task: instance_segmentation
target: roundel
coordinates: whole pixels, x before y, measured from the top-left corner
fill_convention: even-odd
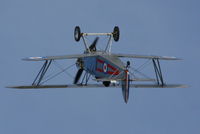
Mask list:
[[[103,65],[103,70],[106,74],[107,70],[107,64],[105,62]]]

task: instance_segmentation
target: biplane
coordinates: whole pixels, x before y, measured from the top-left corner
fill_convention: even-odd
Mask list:
[[[83,43],[85,47],[83,54],[68,55],[56,56],[32,57],[25,58],[22,60],[29,61],[43,61],[44,63],[36,77],[31,85],[23,86],[12,86],[11,88],[29,89],[44,88],[85,88],[108,87],[121,87],[123,96],[125,103],[129,102],[128,101],[129,95],[129,87],[138,88],[179,88],[184,87],[184,85],[176,84],[166,84],[163,77],[160,64],[160,60],[180,60],[179,58],[173,57],[163,56],[141,55],[131,54],[111,53],[111,48],[113,40],[117,42],[120,36],[120,31],[118,26],[114,26],[113,32],[109,33],[82,33],[80,27],[76,25],[74,32],[74,38],[77,42],[82,39]],[[75,76],[72,84],[54,85],[44,85],[43,81],[44,77],[48,70],[52,62],[56,60],[64,60],[66,59],[76,59],[76,65],[78,70]],[[147,59],[151,61],[153,66],[153,71],[155,74],[155,78],[139,78],[133,77],[137,70],[130,71],[131,67],[130,61],[124,62],[121,59],[126,58]],[[97,50],[97,43],[100,36],[106,36],[109,37],[104,50]],[[96,36],[92,44],[88,44],[86,36]],[[92,84],[87,82],[92,78],[96,82]],[[137,81],[144,82],[138,84]],[[146,82],[151,82],[150,84]]]

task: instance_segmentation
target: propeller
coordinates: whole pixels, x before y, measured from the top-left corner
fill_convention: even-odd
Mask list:
[[[99,37],[96,37],[92,44],[89,46],[90,51],[96,51],[96,45],[99,39]]]
[[[77,84],[82,74],[84,69],[83,70],[83,65],[81,64],[83,64],[81,59],[78,59],[76,64],[78,64],[76,65],[80,67],[80,68],[76,74],[74,81],[74,84]],[[92,44],[89,46],[90,51],[96,51],[96,45],[99,39],[99,37],[96,37]]]
[[[83,69],[81,67],[78,71],[74,80],[74,84],[78,84],[77,83],[79,80],[83,72]]]

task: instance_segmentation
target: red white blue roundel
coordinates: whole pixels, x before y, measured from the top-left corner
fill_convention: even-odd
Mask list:
[[[105,72],[106,74],[107,70],[107,65],[104,61],[103,68],[103,72]]]

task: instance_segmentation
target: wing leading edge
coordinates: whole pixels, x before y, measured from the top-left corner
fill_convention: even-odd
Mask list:
[[[144,55],[130,54],[113,54],[114,56],[124,58],[122,57],[127,58],[134,58],[149,59],[153,59],[168,60],[180,60],[182,59],[178,58],[171,56],[173,57],[167,56],[158,56],[148,55]]]
[[[21,60],[30,61],[36,61],[51,60],[55,60],[70,59],[75,59],[79,58],[88,57],[95,56],[95,54],[78,54],[74,55],[69,55],[55,56],[51,56],[37,57],[32,57],[24,58]]]

